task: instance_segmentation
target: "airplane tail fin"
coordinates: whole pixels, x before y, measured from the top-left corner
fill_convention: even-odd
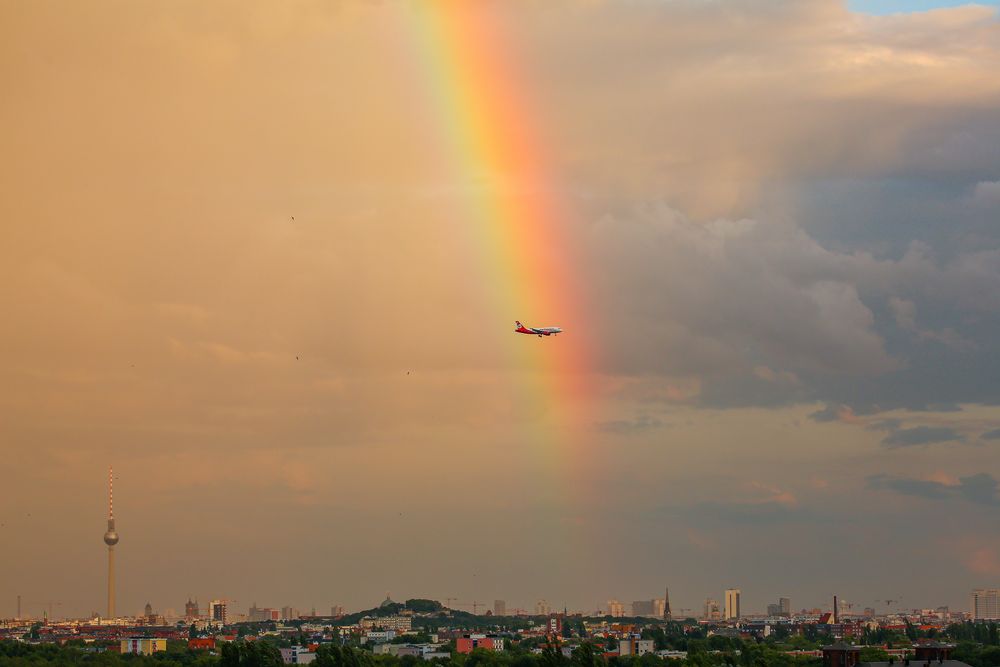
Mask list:
[[[517,328],[522,328],[523,326],[520,321],[516,321],[515,324]]]

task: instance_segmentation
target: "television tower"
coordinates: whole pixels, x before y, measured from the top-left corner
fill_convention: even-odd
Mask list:
[[[113,468],[109,466],[108,489],[108,526],[107,531],[104,535],[104,541],[108,548],[108,585],[107,618],[111,619],[115,618],[115,593],[114,570],[114,546],[119,542],[119,537],[115,529],[115,523],[113,513]]]

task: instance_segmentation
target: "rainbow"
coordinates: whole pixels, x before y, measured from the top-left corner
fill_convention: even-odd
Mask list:
[[[506,43],[498,3],[441,0],[407,4],[406,30],[432,110],[432,115],[451,173],[472,192],[463,217],[496,312],[505,317],[501,326],[513,326],[514,318],[536,326],[562,326],[567,332],[556,339],[541,341],[512,334],[508,352],[512,365],[527,370],[524,381],[535,385],[519,387],[520,395],[545,407],[548,418],[537,434],[547,442],[568,448],[591,425],[582,418],[593,360],[592,327],[585,306],[574,216],[565,203],[525,91],[530,89]]]

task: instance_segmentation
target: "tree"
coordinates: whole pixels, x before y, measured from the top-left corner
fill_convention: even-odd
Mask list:
[[[571,661],[575,667],[603,667],[603,662],[597,654],[592,643],[588,642],[584,642],[572,652]]]
[[[405,602],[405,607],[408,609],[418,613],[431,613],[441,611],[443,607],[440,602],[428,599],[410,599]]]
[[[889,658],[889,654],[882,648],[875,646],[866,646],[861,648],[859,656],[859,662],[888,662]]]
[[[542,652],[539,658],[539,663],[540,667],[565,667],[569,661],[562,653],[559,647],[549,642],[542,648]]]

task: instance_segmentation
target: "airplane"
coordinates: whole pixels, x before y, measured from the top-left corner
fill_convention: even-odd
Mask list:
[[[562,329],[558,327],[545,327],[537,328],[524,326],[520,321],[515,321],[516,327],[515,332],[525,334],[533,334],[540,337],[554,335],[562,333]]]

